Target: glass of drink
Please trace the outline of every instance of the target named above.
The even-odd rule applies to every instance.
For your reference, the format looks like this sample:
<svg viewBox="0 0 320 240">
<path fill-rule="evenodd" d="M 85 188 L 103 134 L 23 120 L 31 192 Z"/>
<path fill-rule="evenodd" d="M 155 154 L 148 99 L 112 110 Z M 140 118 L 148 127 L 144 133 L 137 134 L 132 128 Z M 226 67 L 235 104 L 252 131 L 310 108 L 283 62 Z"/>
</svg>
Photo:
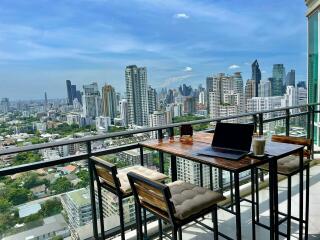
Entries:
<svg viewBox="0 0 320 240">
<path fill-rule="evenodd" d="M 252 146 L 253 154 L 254 155 L 258 157 L 261 157 L 265 155 L 265 150 L 266 140 L 265 136 L 261 135 L 256 135 L 258 136 L 253 136 Z"/>
</svg>

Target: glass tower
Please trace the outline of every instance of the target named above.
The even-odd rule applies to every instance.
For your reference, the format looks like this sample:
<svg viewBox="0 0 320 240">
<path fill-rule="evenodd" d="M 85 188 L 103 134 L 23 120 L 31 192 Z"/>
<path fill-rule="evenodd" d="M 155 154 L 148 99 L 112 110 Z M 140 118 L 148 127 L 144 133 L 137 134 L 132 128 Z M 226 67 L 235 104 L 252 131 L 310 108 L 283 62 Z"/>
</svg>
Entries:
<svg viewBox="0 0 320 240">
<path fill-rule="evenodd" d="M 320 0 L 307 0 L 306 2 L 308 9 L 307 13 L 308 21 L 308 84 L 307 82 L 308 88 L 308 103 L 315 103 L 319 102 L 319 98 L 318 98 L 320 90 L 318 83 L 320 76 L 319 67 L 320 69 L 319 62 L 319 41 L 320 35 L 319 37 L 320 30 L 319 32 L 320 22 Z M 316 114 L 315 119 L 314 139 L 314 143 L 318 146 L 320 142 L 319 140 L 320 123 L 318 114 Z"/>
</svg>

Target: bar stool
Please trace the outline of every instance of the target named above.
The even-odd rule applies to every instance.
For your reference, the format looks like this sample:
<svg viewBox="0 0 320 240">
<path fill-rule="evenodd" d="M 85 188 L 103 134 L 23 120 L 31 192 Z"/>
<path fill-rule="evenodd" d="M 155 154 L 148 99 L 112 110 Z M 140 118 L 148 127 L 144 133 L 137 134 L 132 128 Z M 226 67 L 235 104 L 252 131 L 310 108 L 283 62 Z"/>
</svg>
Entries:
<svg viewBox="0 0 320 240">
<path fill-rule="evenodd" d="M 133 172 L 129 172 L 128 175 L 129 180 L 134 196 L 136 205 L 137 233 L 137 239 L 142 240 L 142 236 L 141 209 L 145 209 L 155 215 L 159 219 L 171 225 L 172 231 L 172 239 L 177 240 L 178 238 L 177 234 L 179 233 L 179 239 L 182 240 L 182 226 L 194 221 L 212 212 L 212 219 L 214 226 L 214 240 L 218 239 L 218 233 L 217 203 L 225 199 L 222 194 L 188 183 L 181 181 L 176 181 L 166 185 L 158 182 L 153 181 L 143 176 Z"/>
<path fill-rule="evenodd" d="M 291 219 L 297 219 L 291 215 L 291 194 L 292 180 L 292 176 L 300 172 L 300 165 L 299 156 L 293 155 L 289 156 L 278 160 L 277 165 L 277 174 L 280 175 L 286 176 L 288 181 L 287 202 L 287 214 L 280 212 L 278 213 L 286 217 L 283 220 L 279 222 L 280 224 L 286 220 L 287 220 L 287 237 L 290 238 L 291 232 Z M 299 137 L 286 136 L 278 135 L 272 135 L 272 142 L 277 142 L 295 144 L 302 145 L 308 148 L 304 150 L 304 157 L 307 157 L 307 159 L 304 158 L 303 163 L 303 169 L 306 170 L 306 179 L 307 203 L 308 201 L 308 196 L 310 168 L 310 154 L 312 140 L 308 139 Z M 269 163 L 264 165 L 257 167 L 264 171 L 269 171 Z M 256 179 L 256 189 L 258 195 L 259 184 L 258 179 Z M 257 207 L 257 217 L 257 221 L 259 221 L 259 207 Z M 306 230 L 308 227 L 308 219 L 306 219 Z M 259 198 L 257 198 L 257 206 L 259 205 Z"/>
<path fill-rule="evenodd" d="M 124 240 L 125 238 L 124 214 L 123 207 L 123 200 L 131 196 L 132 196 L 132 192 L 129 181 L 127 175 L 128 172 L 134 172 L 146 176 L 151 179 L 155 181 L 163 181 L 167 179 L 167 176 L 154 170 L 152 170 L 142 166 L 133 166 L 122 169 L 118 171 L 116 166 L 100 158 L 94 156 L 90 158 L 93 168 L 93 173 L 97 184 L 99 209 L 101 230 L 101 234 L 104 240 L 105 238 L 104 229 L 103 212 L 102 199 L 101 188 L 103 188 L 110 192 L 114 194 L 118 197 L 120 223 L 121 239 Z"/>
</svg>

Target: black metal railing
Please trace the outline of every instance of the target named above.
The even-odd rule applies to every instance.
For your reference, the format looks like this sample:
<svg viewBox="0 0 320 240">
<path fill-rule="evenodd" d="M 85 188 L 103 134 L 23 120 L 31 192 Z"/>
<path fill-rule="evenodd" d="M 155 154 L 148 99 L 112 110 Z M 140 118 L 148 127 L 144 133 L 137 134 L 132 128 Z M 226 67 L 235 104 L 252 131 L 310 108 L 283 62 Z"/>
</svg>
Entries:
<svg viewBox="0 0 320 240">
<path fill-rule="evenodd" d="M 295 117 L 306 116 L 306 137 L 314 139 L 314 124 L 315 114 L 319 113 L 318 109 L 319 103 L 275 109 L 249 113 L 244 113 L 236 115 L 211 119 L 206 119 L 187 122 L 169 124 L 164 126 L 154 127 L 148 127 L 136 130 L 132 130 L 107 134 L 79 138 L 61 141 L 18 147 L 7 148 L 0 151 L 0 157 L 2 156 L 57 147 L 73 144 L 84 144 L 86 147 L 86 152 L 53 160 L 42 161 L 16 166 L 7 167 L 0 169 L 0 177 L 7 176 L 15 174 L 59 165 L 84 160 L 89 160 L 88 168 L 90 175 L 90 182 L 89 182 L 91 198 L 91 202 L 95 201 L 94 180 L 89 159 L 91 155 L 98 156 L 112 154 L 132 149 L 140 148 L 140 153 L 143 153 L 143 150 L 138 143 L 127 144 L 122 146 L 112 146 L 105 149 L 95 150 L 92 149 L 92 142 L 99 141 L 111 138 L 126 137 L 142 133 L 149 133 L 156 130 L 158 138 L 164 137 L 164 132 L 169 135 L 174 134 L 174 129 L 179 127 L 184 124 L 189 124 L 193 125 L 238 119 L 246 119 L 243 121 L 254 123 L 256 131 L 263 135 L 264 129 L 264 124 L 277 121 L 284 121 L 284 125 L 285 129 L 284 134 L 289 136 L 290 132 L 290 120 Z M 94 209 L 94 204 L 92 204 L 93 229 L 94 237 L 97 238 L 98 234 L 96 209 Z M 159 171 L 164 173 L 164 165 L 165 159 L 163 153 L 159 153 Z M 171 178 L 177 178 L 175 161 L 171 161 Z M 107 231 L 105 236 L 114 236 L 119 233 L 119 229 L 115 228 Z M 222 175 L 222 171 L 219 169 L 219 188 L 223 190 Z M 284 114 L 268 118 L 265 117 L 266 114 L 277 113 L 283 112 Z M 142 156 L 140 165 L 144 165 L 144 160 Z M 213 132 L 215 129 L 206 129 L 207 132 Z M 134 223 L 127 224 L 129 228 L 134 226 Z M 212 173 L 209 181 L 212 187 Z M 296 110 L 295 113 L 291 113 L 292 110 Z M 210 169 L 211 174 L 213 169 Z M 201 178 L 201 183 L 203 183 Z"/>
</svg>

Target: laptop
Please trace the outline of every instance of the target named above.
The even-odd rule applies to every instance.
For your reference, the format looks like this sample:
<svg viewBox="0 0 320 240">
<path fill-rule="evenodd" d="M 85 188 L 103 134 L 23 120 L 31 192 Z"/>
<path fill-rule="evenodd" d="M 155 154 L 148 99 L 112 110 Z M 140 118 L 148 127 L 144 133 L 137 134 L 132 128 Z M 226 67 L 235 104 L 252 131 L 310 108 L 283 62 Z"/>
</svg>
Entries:
<svg viewBox="0 0 320 240">
<path fill-rule="evenodd" d="M 254 130 L 254 124 L 244 124 L 226 123 L 218 122 L 215 131 L 211 146 L 200 150 L 197 154 L 202 155 L 215 157 L 219 157 L 232 160 L 238 160 L 246 156 L 250 151 L 251 143 Z"/>
</svg>

